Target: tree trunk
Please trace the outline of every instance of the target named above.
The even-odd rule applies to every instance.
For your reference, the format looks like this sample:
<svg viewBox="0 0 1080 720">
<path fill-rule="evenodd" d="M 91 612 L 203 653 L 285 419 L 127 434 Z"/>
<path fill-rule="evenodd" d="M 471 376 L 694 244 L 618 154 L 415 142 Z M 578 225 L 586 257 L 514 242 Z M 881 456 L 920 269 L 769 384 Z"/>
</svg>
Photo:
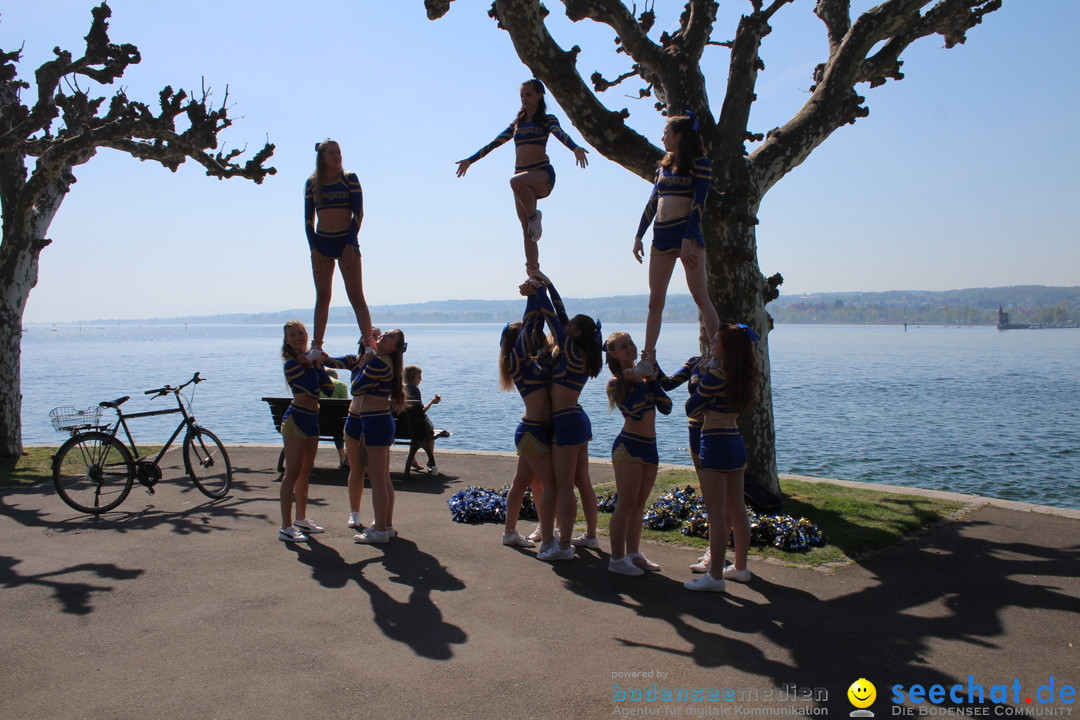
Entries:
<svg viewBox="0 0 1080 720">
<path fill-rule="evenodd" d="M 30 291 L 36 285 L 38 274 L 38 261 L 40 250 L 49 242 L 43 241 L 20 242 L 7 237 L 5 232 L 0 260 L 0 461 L 13 462 L 21 456 L 23 451 L 21 431 L 21 356 L 22 318 Z"/>
<path fill-rule="evenodd" d="M 758 336 L 755 352 L 760 373 L 756 401 L 749 411 L 740 414 L 739 426 L 747 447 L 748 455 L 747 472 L 752 475 L 766 488 L 775 494 L 781 492 L 775 456 L 775 434 L 771 388 L 771 368 L 769 356 L 768 335 L 774 325 L 765 305 L 774 295 L 773 288 L 760 272 L 756 252 L 755 222 L 745 220 L 756 215 L 757 207 L 745 207 L 738 213 L 710 194 L 703 224 L 706 246 L 708 285 L 709 293 L 722 323 L 740 323 L 748 325 Z"/>
</svg>

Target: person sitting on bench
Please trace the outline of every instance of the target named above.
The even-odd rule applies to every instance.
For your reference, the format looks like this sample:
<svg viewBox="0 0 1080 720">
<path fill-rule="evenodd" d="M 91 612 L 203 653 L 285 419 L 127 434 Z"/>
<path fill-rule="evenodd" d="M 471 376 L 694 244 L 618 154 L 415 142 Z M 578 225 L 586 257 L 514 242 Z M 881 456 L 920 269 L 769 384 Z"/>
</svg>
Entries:
<svg viewBox="0 0 1080 720">
<path fill-rule="evenodd" d="M 427 470 L 433 476 L 438 476 L 439 472 L 434 457 L 434 427 L 427 413 L 431 406 L 441 402 L 441 396 L 437 394 L 425 405 L 418 386 L 422 379 L 422 369 L 414 364 L 405 367 L 403 375 L 405 384 L 406 413 L 409 417 L 414 437 L 421 440 L 421 446 L 427 454 Z M 413 469 L 422 470 L 421 466 L 414 455 L 412 465 Z"/>
</svg>

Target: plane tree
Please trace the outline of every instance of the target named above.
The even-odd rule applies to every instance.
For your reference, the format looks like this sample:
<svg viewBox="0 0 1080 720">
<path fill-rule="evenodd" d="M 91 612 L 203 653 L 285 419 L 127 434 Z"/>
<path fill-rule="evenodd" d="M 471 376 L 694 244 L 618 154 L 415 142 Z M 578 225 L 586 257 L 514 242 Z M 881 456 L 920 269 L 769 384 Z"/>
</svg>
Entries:
<svg viewBox="0 0 1080 720">
<path fill-rule="evenodd" d="M 610 79 L 595 71 L 586 80 L 578 67 L 579 46 L 564 49 L 550 33 L 547 21 L 550 11 L 538 0 L 495 0 L 488 14 L 508 33 L 519 58 L 548 89 L 588 143 L 606 157 L 651 183 L 663 151 L 629 125 L 627 108 L 609 108 L 599 99 L 602 93 L 624 83 L 639 83 L 638 97 L 654 97 L 657 110 L 666 116 L 695 112 L 714 172 L 704 218 L 709 293 L 723 322 L 746 322 L 760 335 L 758 356 L 762 379 L 756 405 L 739 420 L 750 456 L 747 470 L 773 491 L 779 491 L 767 337 L 773 325 L 766 304 L 779 296 L 780 274 L 765 278 L 759 267 L 755 229 L 763 196 L 837 130 L 870 114 L 862 91 L 903 78 L 901 56 L 914 42 L 939 35 L 947 49 L 965 41 L 967 32 L 1000 7 L 1002 0 L 887 0 L 855 16 L 849 0 L 818 0 L 811 10 L 820 22 L 826 50 L 812 73 L 806 100 L 782 126 L 762 132 L 749 126 L 757 80 L 764 67 L 762 44 L 777 13 L 809 11 L 808 4 L 793 5 L 792 0 L 744 0 L 745 12 L 733 28 L 716 27 L 718 3 L 711 0 L 686 1 L 676 31 L 655 32 L 655 2 L 645 0 L 641 13 L 618 0 L 560 0 L 564 14 L 573 22 L 588 20 L 609 26 L 615 38 L 614 51 L 625 55 L 625 72 Z M 727 72 L 724 97 L 717 105 L 707 95 L 705 69 Z M 449 12 L 451 0 L 424 0 L 429 19 L 437 19 Z"/>
<path fill-rule="evenodd" d="M 112 148 L 139 160 L 156 162 L 174 172 L 189 158 L 200 164 L 208 176 L 223 178 L 241 177 L 260 183 L 276 169 L 264 166 L 275 150 L 269 143 L 243 163 L 241 149 L 218 151 L 218 135 L 232 124 L 225 106 L 228 94 L 216 108 L 205 88 L 197 98 L 168 86 L 161 90 L 155 107 L 130 99 L 121 88 L 107 102 L 92 89 L 113 83 L 142 58 L 135 44 L 113 44 L 108 37 L 109 7 L 104 2 L 92 10 L 92 21 L 81 58 L 57 47 L 53 57 L 35 70 L 34 89 L 17 75 L 23 49 L 0 52 L 0 206 L 3 218 L 0 245 L 0 461 L 12 462 L 22 454 L 20 353 L 22 318 L 31 290 L 37 284 L 40 252 L 52 242 L 46 235 L 51 223 L 75 180 L 74 169 L 94 158 L 100 148 Z"/>
</svg>

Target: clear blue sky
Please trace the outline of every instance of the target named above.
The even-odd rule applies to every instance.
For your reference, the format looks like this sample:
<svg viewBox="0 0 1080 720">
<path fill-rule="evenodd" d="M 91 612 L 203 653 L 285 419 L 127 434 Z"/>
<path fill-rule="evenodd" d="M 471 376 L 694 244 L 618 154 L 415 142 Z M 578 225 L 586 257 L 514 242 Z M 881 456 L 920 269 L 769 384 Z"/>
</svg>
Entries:
<svg viewBox="0 0 1080 720">
<path fill-rule="evenodd" d="M 121 80 L 129 96 L 153 104 L 164 84 L 197 91 L 204 81 L 220 101 L 227 86 L 234 125 L 223 136 L 224 144 L 258 150 L 267 137 L 278 146 L 271 162 L 279 171 L 261 186 L 242 180 L 211 180 L 191 161 L 175 173 L 107 149 L 76 171 L 78 180 L 52 225 L 25 320 L 45 322 L 309 308 L 313 301 L 307 248 L 302 229 L 302 185 L 313 169 L 315 142 L 329 136 L 341 141 L 346 167 L 358 173 L 365 190 L 366 215 L 361 235 L 367 297 L 371 305 L 456 298 L 511 299 L 524 273 L 520 233 L 507 183 L 513 167 L 513 149 L 504 145 L 456 179 L 454 163 L 492 139 L 516 113 L 518 84 L 530 74 L 515 56 L 508 36 L 486 16 L 487 0 L 459 0 L 441 21 L 427 21 L 421 1 L 295 3 L 282 0 L 187 0 L 177 3 L 113 0 L 110 39 L 138 45 L 144 59 Z M 921 40 L 905 55 L 904 80 L 865 92 L 871 116 L 839 131 L 765 197 L 758 234 L 761 271 L 785 275 L 785 293 L 957 288 L 1021 284 L 1080 285 L 1080 149 L 1078 88 L 1080 5 L 1076 0 L 1005 0 L 1004 7 L 971 32 L 966 45 L 946 51 L 938 37 Z M 647 273 L 630 255 L 634 233 L 649 185 L 593 151 L 586 171 L 575 167 L 571 153 L 554 141 L 548 146 L 559 180 L 544 210 L 541 265 L 568 297 L 647 293 Z M 806 101 L 811 69 L 825 54 L 824 31 L 810 0 L 797 0 L 779 13 L 761 51 L 765 62 L 751 126 L 762 132 L 783 123 Z M 94 3 L 71 0 L 8 3 L 0 18 L 0 48 L 25 47 L 20 76 L 28 80 L 55 45 L 80 52 Z M 626 56 L 614 55 L 611 30 L 589 21 L 573 24 L 553 12 L 551 28 L 562 46 L 581 45 L 580 70 L 614 76 L 625 69 Z M 600 96 L 610 108 L 629 107 L 631 125 L 659 142 L 662 120 L 629 84 Z M 722 103 L 728 51 L 709 48 L 704 63 L 713 107 Z M 748 3 L 723 0 L 715 36 L 727 39 Z M 655 34 L 676 27 L 681 0 L 658 0 Z M 549 103 L 574 139 L 582 139 L 559 108 Z M 339 280 L 334 305 L 347 303 Z M 670 291 L 687 292 L 678 275 Z M 855 11 L 876 3 L 853 0 Z"/>
</svg>

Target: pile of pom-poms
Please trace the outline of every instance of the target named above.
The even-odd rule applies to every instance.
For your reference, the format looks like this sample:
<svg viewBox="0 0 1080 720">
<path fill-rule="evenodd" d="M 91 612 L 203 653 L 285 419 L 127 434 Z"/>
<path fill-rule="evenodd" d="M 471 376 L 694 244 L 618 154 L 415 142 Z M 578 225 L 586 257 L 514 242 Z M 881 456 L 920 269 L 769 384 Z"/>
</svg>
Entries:
<svg viewBox="0 0 1080 720">
<path fill-rule="evenodd" d="M 506 499 L 510 488 L 508 484 L 500 491 L 472 486 L 457 492 L 447 501 L 451 512 L 453 521 L 463 523 L 504 522 L 506 514 Z M 537 514 L 530 489 L 526 488 L 519 518 L 537 520 Z"/>
<path fill-rule="evenodd" d="M 691 485 L 665 492 L 646 510 L 643 521 L 645 528 L 657 530 L 679 529 L 684 535 L 708 538 L 709 534 L 708 516 L 701 496 Z M 826 537 L 817 525 L 805 518 L 796 519 L 788 515 L 773 514 L 769 515 L 759 514 L 748 508 L 747 513 L 751 528 L 751 545 L 770 545 L 789 552 L 804 552 L 813 547 L 826 545 Z M 613 493 L 602 496 L 607 502 L 600 508 L 605 512 L 611 512 L 617 499 Z"/>
</svg>

